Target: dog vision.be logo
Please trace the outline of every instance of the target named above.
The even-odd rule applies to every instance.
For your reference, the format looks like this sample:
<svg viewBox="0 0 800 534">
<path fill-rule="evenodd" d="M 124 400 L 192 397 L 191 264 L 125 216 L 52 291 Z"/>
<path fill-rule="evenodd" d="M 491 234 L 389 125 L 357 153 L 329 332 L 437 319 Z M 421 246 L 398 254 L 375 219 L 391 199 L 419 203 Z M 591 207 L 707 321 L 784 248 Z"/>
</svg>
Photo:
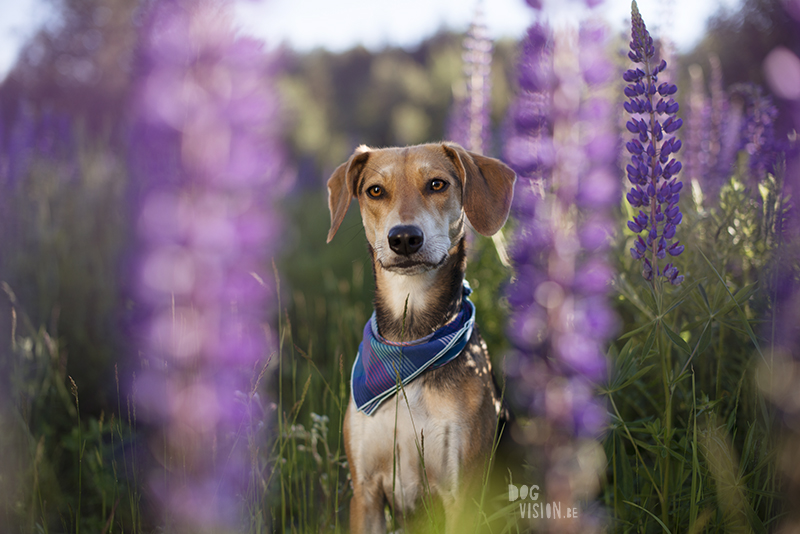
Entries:
<svg viewBox="0 0 800 534">
<path fill-rule="evenodd" d="M 573 519 L 578 517 L 578 507 L 562 507 L 562 503 L 554 501 L 550 502 L 539 501 L 539 485 L 526 486 L 528 485 L 517 486 L 509 483 L 508 490 L 509 503 L 519 500 L 520 512 L 521 518 L 536 519 L 560 519 L 564 518 Z"/>
</svg>

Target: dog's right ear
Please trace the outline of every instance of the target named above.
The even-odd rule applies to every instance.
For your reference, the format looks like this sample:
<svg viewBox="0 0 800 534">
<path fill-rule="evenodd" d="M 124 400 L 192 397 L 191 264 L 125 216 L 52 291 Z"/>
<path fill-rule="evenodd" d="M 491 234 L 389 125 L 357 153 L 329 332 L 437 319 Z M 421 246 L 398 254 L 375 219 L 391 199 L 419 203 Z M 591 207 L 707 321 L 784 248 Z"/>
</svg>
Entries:
<svg viewBox="0 0 800 534">
<path fill-rule="evenodd" d="M 353 155 L 336 169 L 328 181 L 328 201 L 331 218 L 331 226 L 327 238 L 327 243 L 330 243 L 341 224 L 347 212 L 351 199 L 356 196 L 356 187 L 358 178 L 369 156 L 369 148 L 362 145 L 357 148 Z"/>
</svg>

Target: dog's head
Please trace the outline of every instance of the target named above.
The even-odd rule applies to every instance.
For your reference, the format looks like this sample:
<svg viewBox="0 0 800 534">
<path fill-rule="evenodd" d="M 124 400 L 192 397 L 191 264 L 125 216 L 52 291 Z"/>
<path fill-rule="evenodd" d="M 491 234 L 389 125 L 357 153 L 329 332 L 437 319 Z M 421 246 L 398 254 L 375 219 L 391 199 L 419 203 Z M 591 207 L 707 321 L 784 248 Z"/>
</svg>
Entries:
<svg viewBox="0 0 800 534">
<path fill-rule="evenodd" d="M 507 219 L 513 195 L 515 173 L 499 160 L 472 153 L 453 143 L 440 143 L 398 148 L 373 149 L 362 146 L 357 149 L 348 161 L 338 167 L 328 181 L 329 203 L 331 226 L 327 240 L 331 241 L 342 222 L 352 198 L 357 197 L 367 238 L 374 252 L 376 261 L 385 269 L 398 274 L 417 274 L 434 269 L 443 263 L 464 235 L 464 217 L 481 234 L 489 236 L 497 232 Z"/>
</svg>

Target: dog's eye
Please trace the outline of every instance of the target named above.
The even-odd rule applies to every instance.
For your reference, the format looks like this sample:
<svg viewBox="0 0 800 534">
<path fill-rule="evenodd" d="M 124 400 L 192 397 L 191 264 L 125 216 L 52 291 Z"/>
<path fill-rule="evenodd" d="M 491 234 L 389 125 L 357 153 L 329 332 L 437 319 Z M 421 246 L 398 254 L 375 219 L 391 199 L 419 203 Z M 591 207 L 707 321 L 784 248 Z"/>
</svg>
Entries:
<svg viewBox="0 0 800 534">
<path fill-rule="evenodd" d="M 448 184 L 446 181 L 438 179 L 434 179 L 430 181 L 428 188 L 432 191 L 438 192 L 443 191 L 447 188 Z"/>
<path fill-rule="evenodd" d="M 381 186 L 375 185 L 370 187 L 367 190 L 368 195 L 373 198 L 378 198 L 382 196 L 383 194 L 383 189 Z"/>
</svg>

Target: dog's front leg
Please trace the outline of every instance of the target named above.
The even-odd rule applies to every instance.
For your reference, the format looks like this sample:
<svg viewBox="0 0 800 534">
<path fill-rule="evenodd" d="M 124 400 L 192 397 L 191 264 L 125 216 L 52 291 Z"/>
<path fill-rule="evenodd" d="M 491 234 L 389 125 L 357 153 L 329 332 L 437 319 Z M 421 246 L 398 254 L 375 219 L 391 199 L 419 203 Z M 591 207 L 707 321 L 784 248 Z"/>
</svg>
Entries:
<svg viewBox="0 0 800 534">
<path fill-rule="evenodd" d="M 386 532 L 386 523 L 384 510 L 385 502 L 382 486 L 379 478 L 360 482 L 354 481 L 354 491 L 350 507 L 350 526 L 352 534 L 381 534 Z"/>
<path fill-rule="evenodd" d="M 442 495 L 445 515 L 445 534 L 460 534 L 466 532 L 476 532 L 476 526 L 481 520 L 481 510 L 475 504 L 481 501 L 480 497 L 483 472 L 479 464 L 473 464 L 468 468 L 458 465 L 458 476 L 450 479 L 456 482 L 450 486 L 450 490 Z"/>
</svg>

